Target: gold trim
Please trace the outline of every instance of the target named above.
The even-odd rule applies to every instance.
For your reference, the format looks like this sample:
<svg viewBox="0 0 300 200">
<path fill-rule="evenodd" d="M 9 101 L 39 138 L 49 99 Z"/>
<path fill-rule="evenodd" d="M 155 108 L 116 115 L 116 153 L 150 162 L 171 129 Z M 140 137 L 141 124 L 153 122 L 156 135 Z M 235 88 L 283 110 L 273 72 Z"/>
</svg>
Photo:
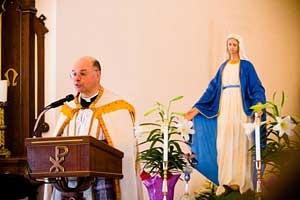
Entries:
<svg viewBox="0 0 300 200">
<path fill-rule="evenodd" d="M 79 109 L 77 112 L 76 110 L 75 116 L 73 122 L 72 121 L 73 117 L 69 119 L 71 120 L 69 121 L 68 125 L 68 127 L 67 134 L 69 137 L 70 133 L 70 128 L 71 126 L 69 125 L 73 123 L 74 124 L 73 127 L 73 134 L 71 135 L 76 136 L 77 136 L 77 120 L 79 113 Z"/>
<path fill-rule="evenodd" d="M 64 172 L 65 170 L 64 166 L 62 165 L 65 160 L 65 156 L 68 155 L 69 151 L 68 147 L 66 146 L 55 146 L 55 157 L 54 159 L 51 155 L 49 158 L 49 161 L 54 164 L 50 167 L 49 171 L 52 172 L 57 172 L 61 171 Z M 63 150 L 62 154 L 61 151 L 61 150 Z"/>
<path fill-rule="evenodd" d="M 51 142 L 52 143 L 57 143 L 72 142 L 81 142 L 84 140 L 82 139 L 72 139 L 74 140 L 70 139 L 65 139 L 67 140 L 58 140 L 60 141 L 56 140 L 52 141 L 53 140 L 41 141 L 33 141 L 32 144 L 43 144 Z"/>
<path fill-rule="evenodd" d="M 100 127 L 102 128 L 103 132 L 104 135 L 107 141 L 108 145 L 113 146 L 114 146 L 111 139 L 103 118 L 102 115 L 108 113 L 118 110 L 127 109 L 131 117 L 133 124 L 135 120 L 135 111 L 134 107 L 130 104 L 123 100 L 117 100 L 113 102 L 104 105 L 96 108 L 96 105 L 102 96 L 104 92 L 104 87 L 100 86 L 98 95 L 94 102 L 93 101 L 89 107 L 93 112 L 91 123 L 89 129 L 88 135 L 90 135 L 91 129 L 95 118 L 98 119 L 98 125 L 96 135 L 97 140 L 99 137 L 100 131 Z M 74 100 L 76 107 L 77 108 L 72 108 L 65 104 L 63 107 L 66 107 L 65 110 L 61 110 L 63 114 L 64 114 L 70 119 L 64 122 L 68 124 L 70 128 L 70 121 L 74 118 L 74 114 L 76 113 L 75 118 L 75 127 L 74 131 L 76 131 L 76 120 L 78 113 L 79 109 L 81 109 L 81 105 L 80 105 L 78 97 L 79 97 L 79 93 L 78 92 Z M 115 183 L 116 199 L 119 200 L 121 199 L 120 186 L 119 181 L 115 179 Z M 123 173 L 103 173 L 101 174 L 106 174 L 115 175 L 123 177 Z M 62 131 L 65 127 L 66 126 L 63 126 L 59 129 Z M 87 171 L 91 174 L 93 172 Z M 84 173 L 83 171 L 79 171 L 79 172 Z M 99 174 L 101 173 L 96 173 Z"/>
<path fill-rule="evenodd" d="M 108 144 L 109 145 L 113 147 L 114 147 L 112 140 L 106 126 L 104 121 L 102 115 L 99 115 L 97 116 L 98 122 L 100 125 L 103 131 L 103 133 Z M 99 138 L 99 134 L 97 137 Z"/>
<path fill-rule="evenodd" d="M 1 9 L 2 9 L 1 16 L 2 14 L 2 13 L 6 11 L 4 3 L 5 5 L 6 1 L 7 0 L 5 0 L 2 2 Z M 2 21 L 1 20 L 1 22 L 2 22 Z"/>
<path fill-rule="evenodd" d="M 100 85 L 100 86 L 99 90 L 98 95 L 94 101 L 90 104 L 89 108 L 92 110 L 96 109 L 95 108 L 96 103 L 99 101 L 102 96 L 104 92 L 104 88 Z"/>
<path fill-rule="evenodd" d="M 197 109 L 199 113 L 208 119 L 214 118 L 218 116 L 219 112 L 216 114 L 212 116 L 208 116 L 195 107 L 195 109 Z"/>
<path fill-rule="evenodd" d="M 16 80 L 19 75 L 17 71 L 13 68 L 9 68 L 4 74 L 4 75 L 8 81 L 8 84 L 6 85 L 11 86 L 17 86 L 17 84 Z M 12 81 L 10 81 L 9 74 L 10 70 L 12 73 Z"/>
<path fill-rule="evenodd" d="M 99 173 L 103 174 L 118 175 L 124 176 L 123 175 L 122 173 L 103 172 L 89 171 L 66 171 L 62 172 L 60 171 L 58 172 L 51 172 L 51 174 L 65 174 L 80 173 L 88 173 L 101 174 Z M 49 172 L 34 172 L 29 174 L 31 174 L 31 176 L 34 175 L 41 175 L 45 174 L 49 175 Z"/>
<path fill-rule="evenodd" d="M 136 116 L 135 110 L 133 106 L 127 102 L 123 100 L 117 100 L 112 102 L 101 106 L 95 109 L 95 114 L 96 116 L 108 113 L 113 112 L 117 110 L 121 110 L 123 109 L 128 110 L 129 113 L 134 124 L 135 118 L 135 114 Z"/>
<path fill-rule="evenodd" d="M 231 64 L 238 64 L 240 61 L 240 59 L 236 60 L 229 60 L 228 63 Z"/>
</svg>

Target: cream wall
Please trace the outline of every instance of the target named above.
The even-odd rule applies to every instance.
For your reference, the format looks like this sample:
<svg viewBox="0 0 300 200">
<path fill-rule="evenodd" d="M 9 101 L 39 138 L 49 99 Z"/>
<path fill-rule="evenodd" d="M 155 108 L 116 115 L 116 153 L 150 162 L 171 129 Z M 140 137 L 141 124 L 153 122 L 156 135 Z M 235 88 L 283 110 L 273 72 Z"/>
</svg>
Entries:
<svg viewBox="0 0 300 200">
<path fill-rule="evenodd" d="M 187 111 L 201 95 L 220 64 L 224 58 L 224 40 L 228 33 L 237 33 L 243 36 L 248 57 L 253 62 L 266 89 L 267 97 L 271 98 L 273 92 L 284 90 L 289 97 L 285 112 L 300 113 L 300 83 L 299 79 L 300 65 L 300 38 L 300 2 L 296 0 L 254 0 L 250 1 L 240 0 L 228 0 L 224 1 L 214 0 L 207 1 L 201 0 L 132 0 L 122 1 L 88 0 L 84 1 L 74 0 L 36 0 L 37 6 L 40 13 L 44 13 L 47 17 L 46 25 L 50 30 L 46 37 L 46 103 L 61 98 L 74 91 L 68 75 L 73 62 L 82 55 L 90 55 L 98 57 L 103 67 L 102 78 L 102 84 L 126 99 L 136 107 L 138 121 L 144 121 L 143 114 L 156 100 L 165 103 L 172 97 L 179 95 L 186 96 L 181 103 L 176 105 L 177 111 Z M 50 123 L 52 129 L 56 119 L 57 109 L 47 112 L 46 120 Z M 183 182 L 176 185 L 176 200 L 183 193 Z M 191 186 L 193 190 L 199 187 L 199 183 L 193 181 Z"/>
</svg>

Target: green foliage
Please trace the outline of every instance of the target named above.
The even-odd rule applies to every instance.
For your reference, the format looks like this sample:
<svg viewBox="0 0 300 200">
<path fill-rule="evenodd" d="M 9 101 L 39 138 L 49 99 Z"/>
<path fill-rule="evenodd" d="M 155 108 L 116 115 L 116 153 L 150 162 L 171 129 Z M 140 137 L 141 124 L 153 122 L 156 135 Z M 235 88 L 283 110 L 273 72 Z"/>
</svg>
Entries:
<svg viewBox="0 0 300 200">
<path fill-rule="evenodd" d="M 176 126 L 175 126 L 178 122 L 178 117 L 182 117 L 184 113 L 171 112 L 171 107 L 172 103 L 179 100 L 183 98 L 183 96 L 177 96 L 169 101 L 168 105 L 166 106 L 156 101 L 155 107 L 147 111 L 144 115 L 146 116 L 155 115 L 156 119 L 155 122 L 142 123 L 138 126 L 147 127 L 147 136 L 146 140 L 142 141 L 137 145 L 147 145 L 147 149 L 144 150 L 138 153 L 137 160 L 143 165 L 143 170 L 152 175 L 159 173 L 163 178 L 163 126 L 166 124 L 168 127 L 168 173 L 178 173 L 182 172 L 185 165 L 186 165 L 187 161 L 184 156 L 184 153 L 181 148 L 180 143 L 186 143 L 182 140 L 175 139 L 175 136 L 181 134 Z"/>
<path fill-rule="evenodd" d="M 294 155 L 294 152 L 299 151 L 300 147 L 299 139 L 299 133 L 295 127 L 293 131 L 294 133 L 294 138 L 292 139 L 286 134 L 280 135 L 278 130 L 274 130 L 274 127 L 278 124 L 277 117 L 283 118 L 286 116 L 282 116 L 282 110 L 285 104 L 287 99 L 286 95 L 282 92 L 279 104 L 276 98 L 276 91 L 273 95 L 272 101 L 268 101 L 264 104 L 252 106 L 251 108 L 255 112 L 261 110 L 265 110 L 266 114 L 271 119 L 261 123 L 266 132 L 267 137 L 266 141 L 266 145 L 262 152 L 262 161 L 267 167 L 269 165 L 267 173 L 271 173 L 277 175 L 279 175 L 282 170 L 287 164 L 290 158 L 290 155 Z M 292 123 L 299 126 L 299 117 L 290 115 Z M 252 152 L 256 153 L 255 152 L 255 145 L 251 147 Z"/>
</svg>

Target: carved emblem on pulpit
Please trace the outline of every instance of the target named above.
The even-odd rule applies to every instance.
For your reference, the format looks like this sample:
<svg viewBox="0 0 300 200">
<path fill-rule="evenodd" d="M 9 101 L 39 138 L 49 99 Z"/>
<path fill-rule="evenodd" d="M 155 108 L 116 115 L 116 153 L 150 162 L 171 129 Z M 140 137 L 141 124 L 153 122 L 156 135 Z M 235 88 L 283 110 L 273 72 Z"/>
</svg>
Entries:
<svg viewBox="0 0 300 200">
<path fill-rule="evenodd" d="M 64 162 L 65 158 L 65 157 L 69 152 L 69 150 L 67 146 L 55 146 L 55 157 L 50 156 L 50 161 L 53 165 L 51 167 L 49 171 L 52 172 L 64 172 L 65 169 L 64 168 L 62 164 Z"/>
</svg>

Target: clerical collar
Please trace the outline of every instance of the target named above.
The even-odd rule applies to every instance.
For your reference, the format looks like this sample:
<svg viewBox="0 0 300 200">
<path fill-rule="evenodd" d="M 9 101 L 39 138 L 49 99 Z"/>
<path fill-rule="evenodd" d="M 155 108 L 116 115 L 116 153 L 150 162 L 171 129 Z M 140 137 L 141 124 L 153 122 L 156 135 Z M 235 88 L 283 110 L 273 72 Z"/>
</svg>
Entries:
<svg viewBox="0 0 300 200">
<path fill-rule="evenodd" d="M 88 108 L 93 101 L 97 98 L 98 94 L 98 91 L 96 94 L 90 97 L 86 98 L 85 98 L 81 96 L 80 97 L 80 103 L 83 109 L 84 108 Z"/>
<path fill-rule="evenodd" d="M 95 94 L 90 97 L 82 97 L 80 94 L 80 99 L 83 99 L 88 102 L 91 102 L 96 99 L 94 98 L 97 97 L 99 92 L 97 90 L 96 94 Z"/>
</svg>

